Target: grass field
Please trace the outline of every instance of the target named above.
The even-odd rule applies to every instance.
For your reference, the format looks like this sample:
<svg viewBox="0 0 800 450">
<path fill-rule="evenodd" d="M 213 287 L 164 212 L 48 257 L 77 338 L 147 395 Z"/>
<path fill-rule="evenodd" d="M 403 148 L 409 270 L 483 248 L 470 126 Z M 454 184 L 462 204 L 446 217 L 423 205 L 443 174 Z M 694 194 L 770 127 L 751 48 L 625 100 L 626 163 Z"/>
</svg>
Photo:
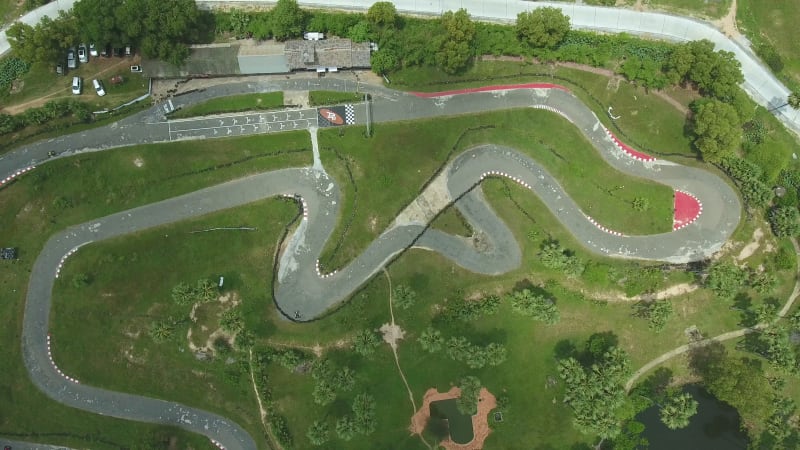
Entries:
<svg viewBox="0 0 800 450">
<path fill-rule="evenodd" d="M 90 104 L 95 111 L 107 108 L 113 108 L 148 92 L 148 80 L 137 74 L 130 72 L 130 65 L 137 64 L 139 59 L 115 58 L 91 58 L 89 63 L 79 65 L 77 69 L 71 70 L 63 77 L 56 74 L 54 65 L 39 63 L 33 64 L 30 71 L 21 78 L 21 89 L 11 94 L 1 93 L 2 107 L 1 112 L 17 114 L 30 107 L 43 105 L 46 101 L 64 98 L 77 98 Z M 71 83 L 74 76 L 83 78 L 82 94 L 76 96 L 71 93 Z M 97 96 L 92 86 L 93 78 L 101 79 L 107 95 L 103 97 Z M 119 84 L 111 84 L 111 78 L 115 76 L 122 76 L 123 82 Z"/>
<path fill-rule="evenodd" d="M 0 319 L 7 325 L 0 328 L 0 339 L 6 344 L 0 347 L 0 360 L 15 362 L 6 365 L 0 375 L 0 401 L 15 408 L 0 410 L 0 435 L 12 437 L 20 436 L 41 442 L 52 442 L 75 447 L 117 449 L 145 439 L 155 438 L 157 432 L 178 436 L 180 447 L 209 448 L 209 441 L 169 429 L 160 431 L 157 427 L 110 419 L 69 409 L 49 400 L 32 385 L 21 361 L 19 337 L 21 331 L 24 300 L 30 268 L 47 238 L 55 231 L 90 219 L 194 190 L 248 174 L 281 167 L 311 164 L 310 139 L 306 132 L 275 135 L 134 147 L 52 161 L 0 192 L 0 220 L 4 245 L 13 245 L 19 249 L 20 259 L 12 263 L 4 262 L 0 271 L 0 283 L 3 287 L 3 300 L 0 304 Z M 280 155 L 277 151 L 295 149 L 302 151 Z"/>
<path fill-rule="evenodd" d="M 309 103 L 311 106 L 332 105 L 347 103 L 355 103 L 363 101 L 363 95 L 355 92 L 350 92 L 330 91 L 321 90 L 317 91 L 309 91 Z"/>
<path fill-rule="evenodd" d="M 0 28 L 16 19 L 23 11 L 22 2 L 18 0 L 0 0 Z"/>
<path fill-rule="evenodd" d="M 621 174 L 609 168 L 596 151 L 574 127 L 556 115 L 535 110 L 518 110 L 408 123 L 385 124 L 377 127 L 373 138 L 367 139 L 352 128 L 341 138 L 338 131 L 324 131 L 320 133 L 320 148 L 337 150 L 322 152 L 323 161 L 337 178 L 344 189 L 344 210 L 356 209 L 351 223 L 347 217 L 341 221 L 321 258 L 322 264 L 332 269 L 340 267 L 361 252 L 372 239 L 386 229 L 403 207 L 415 198 L 423 185 L 445 161 L 452 148 L 457 153 L 475 145 L 486 143 L 507 145 L 531 156 L 556 177 L 570 196 L 589 214 L 605 226 L 631 234 L 646 234 L 669 231 L 672 223 L 672 190 L 666 186 Z M 631 206 L 637 196 L 649 198 L 652 209 L 646 214 L 637 213 Z M 357 192 L 353 190 L 337 154 L 347 161 L 355 179 Z M 339 251 L 334 251 L 344 231 L 344 238 Z"/>
<path fill-rule="evenodd" d="M 657 9 L 663 9 L 675 13 L 705 17 L 717 19 L 726 15 L 731 5 L 731 0 L 650 0 L 645 2 L 652 8 Z"/>
<path fill-rule="evenodd" d="M 274 248 L 283 229 L 297 213 L 297 205 L 284 200 L 272 199 L 172 226 L 163 227 L 81 248 L 81 256 L 68 263 L 54 289 L 55 304 L 51 315 L 54 359 L 61 369 L 85 383 L 118 391 L 133 392 L 175 401 L 213 411 L 240 424 L 265 448 L 263 432 L 245 355 L 234 356 L 233 363 L 223 355 L 200 363 L 188 345 L 187 334 L 191 328 L 193 342 L 200 345 L 219 324 L 215 314 L 203 321 L 204 307 L 198 309 L 198 324 L 189 322 L 190 306 L 178 306 L 171 301 L 170 289 L 181 281 L 192 285 L 199 279 L 225 277 L 224 294 L 238 296 L 243 310 L 250 311 L 273 308 L 269 293 Z M 163 344 L 155 343 L 147 334 L 151 322 L 171 319 L 180 321 L 173 338 Z M 220 231 L 190 234 L 193 230 L 237 226 L 257 227 L 257 231 Z M 70 282 L 76 273 L 88 274 L 92 281 L 88 286 L 77 288 Z"/>
<path fill-rule="evenodd" d="M 275 109 L 284 107 L 284 97 L 283 92 L 267 92 L 269 93 L 239 95 L 217 98 L 193 105 L 189 107 L 175 111 L 169 115 L 171 119 L 183 118 L 201 116 L 213 114 Z"/>
<path fill-rule="evenodd" d="M 797 2 L 781 0 L 739 0 L 737 18 L 739 29 L 745 33 L 753 44 L 754 48 L 767 44 L 776 50 L 784 67 L 782 71 L 776 75 L 788 84 L 789 89 L 797 90 L 800 86 L 800 54 L 797 50 L 796 44 L 800 38 L 800 29 L 796 26 L 800 18 L 800 6 Z"/>
<path fill-rule="evenodd" d="M 424 91 L 437 91 L 497 84 L 507 84 L 531 82 L 549 82 L 564 85 L 585 102 L 608 128 L 616 132 L 622 140 L 641 151 L 668 158 L 678 158 L 682 162 L 695 160 L 698 156 L 692 148 L 690 138 L 685 132 L 686 114 L 658 96 L 623 80 L 613 81 L 607 76 L 573 68 L 550 66 L 526 62 L 496 61 L 484 62 L 478 61 L 463 74 L 454 76 L 444 73 L 433 68 L 412 68 L 404 69 L 393 75 L 391 88 Z M 686 107 L 696 95 L 681 89 L 671 89 L 664 91 Z M 611 106 L 614 114 L 622 117 L 614 122 L 610 119 L 607 110 Z"/>
</svg>

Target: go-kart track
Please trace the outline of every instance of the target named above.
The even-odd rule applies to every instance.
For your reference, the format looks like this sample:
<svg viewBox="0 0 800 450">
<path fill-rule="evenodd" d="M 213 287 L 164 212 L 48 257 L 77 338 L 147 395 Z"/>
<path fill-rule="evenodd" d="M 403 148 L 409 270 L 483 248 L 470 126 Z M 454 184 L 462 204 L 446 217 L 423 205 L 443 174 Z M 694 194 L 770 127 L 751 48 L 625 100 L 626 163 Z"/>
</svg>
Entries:
<svg viewBox="0 0 800 450">
<path fill-rule="evenodd" d="M 302 211 L 278 258 L 275 300 L 281 312 L 291 320 L 311 320 L 343 301 L 395 256 L 411 246 L 437 252 L 470 271 L 498 275 L 520 266 L 522 254 L 514 236 L 483 198 L 480 182 L 489 177 L 505 177 L 530 190 L 589 251 L 606 256 L 681 263 L 707 258 L 722 247 L 739 223 L 741 208 L 736 192 L 715 174 L 643 155 L 615 139 L 587 107 L 562 86 L 540 84 L 508 86 L 431 94 L 411 94 L 334 79 L 313 79 L 229 84 L 172 98 L 177 108 L 222 95 L 283 90 L 330 89 L 367 92 L 373 95 L 373 102 L 316 110 L 298 110 L 276 113 L 245 114 L 167 122 L 159 105 L 116 124 L 31 145 L 0 158 L 0 180 L 22 169 L 46 163 L 48 151 L 57 151 L 59 156 L 135 144 L 277 131 L 267 126 L 301 122 L 311 128 L 312 142 L 316 143 L 316 127 L 366 123 L 368 115 L 374 123 L 518 108 L 538 108 L 563 117 L 579 129 L 614 170 L 664 183 L 676 190 L 674 232 L 632 237 L 604 227 L 580 210 L 551 175 L 529 157 L 510 148 L 491 145 L 474 147 L 456 156 L 440 174 L 455 205 L 474 228 L 487 236 L 488 248 L 476 249 L 465 239 L 427 228 L 425 222 L 399 216 L 356 260 L 332 273 L 319 273 L 318 258 L 342 213 L 339 186 L 323 169 L 315 149 L 314 166 L 279 170 L 254 175 L 87 222 L 58 232 L 48 240 L 33 266 L 27 294 L 22 339 L 23 359 L 35 385 L 56 401 L 90 412 L 132 420 L 173 425 L 207 436 L 219 446 L 228 449 L 256 449 L 255 442 L 242 428 L 220 416 L 172 402 L 90 387 L 57 369 L 58 341 L 50 342 L 48 335 L 53 283 L 62 266 L 80 246 L 276 196 L 293 196 Z M 0 195 L 13 195 L 13 181 L 0 191 Z"/>
</svg>

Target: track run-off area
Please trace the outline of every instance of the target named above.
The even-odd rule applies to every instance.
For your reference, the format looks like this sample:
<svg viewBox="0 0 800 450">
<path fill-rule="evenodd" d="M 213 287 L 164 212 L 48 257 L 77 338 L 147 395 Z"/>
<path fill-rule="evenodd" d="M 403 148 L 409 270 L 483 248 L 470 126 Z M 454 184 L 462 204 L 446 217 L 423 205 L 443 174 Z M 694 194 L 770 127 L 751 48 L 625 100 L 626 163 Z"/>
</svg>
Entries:
<svg viewBox="0 0 800 450">
<path fill-rule="evenodd" d="M 183 106 L 217 96 L 291 89 L 357 90 L 373 94 L 371 103 L 319 110 L 316 125 L 365 124 L 368 111 L 373 122 L 409 120 L 518 108 L 537 108 L 559 115 L 577 127 L 613 170 L 663 183 L 675 190 L 675 217 L 672 232 L 654 235 L 630 236 L 604 227 L 589 216 L 566 194 L 557 180 L 531 158 L 511 148 L 484 144 L 464 151 L 448 162 L 435 181 L 444 185 L 451 200 L 475 231 L 487 236 L 486 245 L 475 249 L 468 240 L 428 228 L 428 222 L 402 215 L 351 263 L 334 271 L 320 273 L 318 258 L 342 214 L 340 188 L 319 163 L 317 148 L 314 166 L 278 170 L 257 174 L 69 227 L 50 237 L 33 265 L 27 293 L 22 338 L 23 360 L 35 385 L 56 401 L 91 412 L 126 419 L 179 426 L 207 437 L 226 449 L 256 449 L 255 441 L 238 425 L 217 415 L 172 402 L 92 387 L 64 375 L 53 363 L 48 331 L 54 281 L 65 263 L 81 246 L 277 196 L 295 197 L 301 212 L 278 257 L 274 295 L 279 310 L 290 320 L 305 321 L 314 319 L 339 304 L 407 248 L 422 248 L 440 253 L 462 267 L 483 274 L 502 274 L 521 265 L 521 251 L 513 234 L 484 199 L 480 181 L 492 177 L 507 177 L 538 196 L 561 224 L 591 251 L 603 256 L 681 263 L 708 258 L 722 247 L 740 222 L 741 206 L 736 193 L 726 182 L 712 173 L 644 155 L 615 138 L 592 111 L 562 86 L 547 84 L 510 85 L 430 94 L 405 93 L 333 79 L 299 80 L 229 84 L 173 98 L 173 103 Z M 46 163 L 48 150 L 56 150 L 60 156 L 136 144 L 175 140 L 174 123 L 165 120 L 158 105 L 116 124 L 31 145 L 0 157 L 0 180 L 17 173 L 21 169 Z M 197 131 L 186 139 L 222 137 L 227 133 L 213 133 L 214 127 L 193 126 L 184 120 L 180 126 Z M 317 128 L 305 111 L 304 119 L 315 143 Z M 268 132 L 263 125 L 239 130 L 242 134 Z M 13 181 L 0 194 L 9 196 L 13 191 Z M 57 353 L 58 342 L 53 342 L 53 352 Z M 207 128 L 211 133 L 196 132 Z"/>
</svg>

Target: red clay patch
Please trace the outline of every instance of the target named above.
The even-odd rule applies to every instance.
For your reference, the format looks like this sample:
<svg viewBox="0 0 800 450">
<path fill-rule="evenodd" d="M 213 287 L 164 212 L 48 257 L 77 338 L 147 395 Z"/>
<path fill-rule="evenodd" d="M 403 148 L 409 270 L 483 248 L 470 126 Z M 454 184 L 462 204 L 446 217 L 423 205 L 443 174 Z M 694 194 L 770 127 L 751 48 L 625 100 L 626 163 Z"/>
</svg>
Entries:
<svg viewBox="0 0 800 450">
<path fill-rule="evenodd" d="M 567 92 L 571 92 L 565 87 L 560 85 L 548 83 L 528 83 L 526 84 L 497 85 L 446 91 L 436 92 L 410 92 L 415 96 L 423 98 L 432 98 L 446 96 L 460 95 L 472 93 L 506 90 L 529 89 L 558 89 Z"/>
<path fill-rule="evenodd" d="M 681 191 L 676 190 L 674 194 L 674 209 L 673 230 L 678 230 L 696 221 L 702 212 L 702 205 L 698 199 L 691 194 Z"/>
<path fill-rule="evenodd" d="M 656 158 L 644 153 L 638 151 L 629 146 L 618 139 L 610 130 L 606 130 L 609 136 L 615 144 L 627 154 L 634 159 L 641 161 L 655 161 Z"/>
</svg>

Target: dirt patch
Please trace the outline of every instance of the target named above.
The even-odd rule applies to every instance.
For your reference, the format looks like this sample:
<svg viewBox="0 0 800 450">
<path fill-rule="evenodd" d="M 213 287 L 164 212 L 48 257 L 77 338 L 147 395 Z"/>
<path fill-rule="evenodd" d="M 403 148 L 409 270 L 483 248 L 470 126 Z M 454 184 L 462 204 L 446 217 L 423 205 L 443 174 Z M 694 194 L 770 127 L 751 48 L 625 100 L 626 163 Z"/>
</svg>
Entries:
<svg viewBox="0 0 800 450">
<path fill-rule="evenodd" d="M 760 246 L 761 239 L 765 236 L 761 228 L 757 228 L 754 232 L 750 243 L 749 243 L 741 250 L 739 254 L 735 259 L 738 261 L 742 261 L 750 257 L 757 251 Z"/>
<path fill-rule="evenodd" d="M 714 22 L 714 26 L 715 25 L 727 36 L 733 38 L 741 36 L 736 23 L 737 0 L 733 0 L 731 4 L 730 8 L 727 14 L 722 18 Z"/>
<path fill-rule="evenodd" d="M 645 301 L 662 300 L 691 293 L 698 289 L 700 285 L 688 283 L 681 283 L 669 287 L 654 293 L 635 295 L 637 296 L 629 297 L 620 292 L 602 292 L 592 293 L 587 296 L 593 299 L 611 302 L 632 302 Z"/>
<path fill-rule="evenodd" d="M 389 344 L 392 349 L 395 350 L 397 349 L 397 342 L 405 337 L 405 331 L 400 328 L 397 324 L 391 323 L 393 324 L 388 323 L 381 325 L 380 330 L 384 341 Z"/>
<path fill-rule="evenodd" d="M 294 106 L 298 107 L 305 108 L 309 107 L 309 95 L 308 91 L 290 91 L 286 90 L 288 91 L 284 91 L 284 105 L 289 106 Z"/>
<path fill-rule="evenodd" d="M 399 226 L 411 224 L 428 224 L 436 215 L 447 207 L 452 201 L 447 185 L 448 176 L 446 171 L 442 171 L 425 189 L 414 201 L 399 214 L 395 220 L 395 224 Z"/>
<path fill-rule="evenodd" d="M 377 232 L 378 220 L 377 216 L 371 216 L 369 219 L 369 229 L 373 232 Z"/>
<path fill-rule="evenodd" d="M 133 162 L 133 163 L 136 167 L 140 168 L 144 166 L 144 160 L 140 157 L 136 157 Z"/>
<path fill-rule="evenodd" d="M 486 389 L 482 388 L 479 395 L 479 400 L 476 414 L 472 416 L 472 420 L 474 439 L 468 443 L 464 444 L 457 444 L 448 438 L 438 444 L 448 450 L 482 450 L 485 441 L 491 431 L 488 424 L 488 418 L 490 411 L 494 409 L 497 405 L 495 396 Z M 448 392 L 442 393 L 433 388 L 429 389 L 425 394 L 423 398 L 423 403 L 420 409 L 412 416 L 411 421 L 410 430 L 412 434 L 421 434 L 424 430 L 430 417 L 430 403 L 441 400 L 456 398 L 460 396 L 461 392 L 458 387 L 452 387 Z"/>
</svg>

